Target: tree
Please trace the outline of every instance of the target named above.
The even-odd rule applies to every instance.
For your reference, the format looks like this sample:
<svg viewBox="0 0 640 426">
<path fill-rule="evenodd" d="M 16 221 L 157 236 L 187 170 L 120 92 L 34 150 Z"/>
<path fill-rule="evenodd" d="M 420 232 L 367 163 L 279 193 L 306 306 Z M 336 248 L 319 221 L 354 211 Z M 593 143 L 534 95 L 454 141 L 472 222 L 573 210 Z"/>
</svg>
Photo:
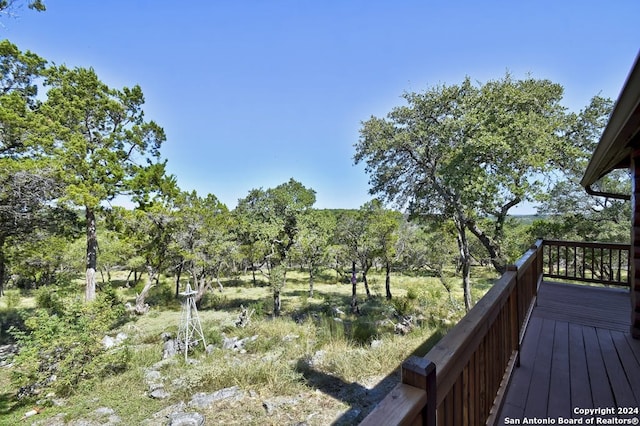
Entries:
<svg viewBox="0 0 640 426">
<path fill-rule="evenodd" d="M 393 264 L 396 260 L 396 247 L 399 236 L 399 230 L 400 224 L 403 219 L 401 212 L 385 209 L 383 208 L 382 203 L 378 200 L 374 200 L 371 204 L 370 222 L 367 231 L 369 237 L 373 242 L 374 247 L 377 256 L 384 266 L 385 272 L 385 294 L 387 299 L 392 299 L 391 286 L 391 269 Z"/>
<path fill-rule="evenodd" d="M 202 198 L 194 191 L 190 193 L 182 193 L 178 198 L 174 215 L 176 219 L 175 241 L 179 249 L 181 262 L 178 266 L 179 271 L 185 267 L 191 274 L 197 292 L 196 303 L 203 297 L 206 290 L 210 288 L 211 277 L 215 277 L 218 286 L 222 292 L 220 275 L 226 265 L 230 265 L 230 258 L 235 246 L 230 233 L 230 216 L 227 207 L 212 194 Z"/>
<path fill-rule="evenodd" d="M 352 290 L 351 309 L 353 313 L 359 312 L 357 293 L 356 265 L 360 266 L 367 298 L 372 297 L 368 286 L 367 275 L 368 271 L 373 264 L 373 258 L 372 247 L 365 242 L 365 234 L 367 226 L 365 214 L 366 210 L 364 206 L 357 211 L 343 211 L 338 217 L 335 233 L 335 238 L 343 247 L 343 254 L 351 263 L 351 278 Z"/>
<path fill-rule="evenodd" d="M 160 161 L 160 147 L 165 138 L 164 131 L 154 121 L 145 121 L 142 106 L 145 98 L 139 86 L 118 90 L 110 88 L 99 80 L 94 70 L 81 68 L 70 69 L 64 66 L 53 66 L 46 71 L 45 85 L 48 89 L 46 102 L 41 106 L 41 111 L 51 124 L 50 129 L 56 137 L 51 153 L 59 176 L 64 180 L 65 192 L 60 201 L 84 208 L 86 224 L 86 284 L 85 299 L 89 301 L 95 299 L 95 277 L 97 258 L 97 245 L 96 214 L 103 203 L 123 194 L 132 196 L 133 200 L 142 203 L 148 202 L 148 194 L 162 185 L 165 162 Z"/>
<path fill-rule="evenodd" d="M 150 307 L 145 303 L 150 291 L 158 282 L 160 273 L 165 270 L 169 263 L 171 246 L 175 238 L 176 220 L 167 202 L 157 202 L 142 209 L 128 210 L 119 210 L 118 213 L 122 216 L 118 219 L 123 223 L 123 230 L 127 235 L 134 236 L 131 240 L 136 253 L 136 259 L 140 259 L 146 273 L 146 281 L 140 293 L 136 295 L 134 310 L 135 314 L 145 314 Z"/>
<path fill-rule="evenodd" d="M 524 201 L 537 200 L 549 183 L 548 173 L 560 166 L 566 157 L 569 122 L 565 109 L 560 103 L 563 92 L 562 87 L 549 81 L 530 78 L 515 80 L 508 74 L 501 79 L 477 86 L 467 78 L 459 85 L 434 87 L 423 93 L 404 93 L 407 105 L 394 108 L 384 119 L 372 117 L 363 124 L 354 159 L 356 163 L 365 162 L 367 173 L 371 175 L 371 192 L 408 209 L 412 215 L 434 215 L 453 220 L 456 231 L 466 308 L 471 308 L 469 232 L 481 241 L 497 271 L 504 272 L 506 259 L 501 250 L 505 220 L 511 208 Z M 480 219 L 491 217 L 491 229 L 481 227 Z"/>
<path fill-rule="evenodd" d="M 629 241 L 630 202 L 615 198 L 589 195 L 579 183 L 607 121 L 612 108 L 612 100 L 595 96 L 589 105 L 578 113 L 570 116 L 570 146 L 564 166 L 554 186 L 539 207 L 539 212 L 546 218 L 536 221 L 531 231 L 534 237 L 592 241 L 617 242 Z M 627 171 L 618 170 L 608 174 L 591 186 L 594 190 L 605 193 L 622 194 L 630 194 L 630 181 Z"/>
<path fill-rule="evenodd" d="M 233 231 L 240 246 L 239 249 L 244 259 L 244 263 L 251 269 L 253 284 L 257 285 L 256 271 L 260 269 L 264 264 L 267 258 L 270 246 L 268 237 L 265 233 L 265 229 L 262 223 L 262 219 L 258 212 L 259 201 L 264 197 L 264 191 L 261 189 L 252 189 L 246 197 L 238 201 L 238 205 L 232 213 L 233 223 Z"/>
<path fill-rule="evenodd" d="M 30 52 L 22 52 L 13 44 L 4 39 L 0 44 L 0 237 L 0 296 L 6 279 L 6 245 L 9 239 L 24 240 L 32 233 L 44 227 L 51 229 L 50 217 L 58 210 L 50 202 L 60 194 L 61 186 L 43 153 L 43 148 L 48 141 L 45 123 L 38 110 L 37 91 L 36 81 L 41 75 L 46 64 L 45 60 Z"/>
<path fill-rule="evenodd" d="M 269 247 L 269 253 L 265 256 L 269 269 L 269 282 L 272 290 L 274 303 L 274 315 L 279 315 L 281 308 L 280 294 L 286 283 L 286 263 L 291 249 L 296 242 L 300 228 L 301 220 L 311 209 L 315 201 L 315 191 L 305 187 L 300 183 L 291 178 L 289 181 L 269 190 L 251 190 L 247 198 L 239 200 L 236 210 L 241 217 L 248 218 L 248 222 L 259 224 L 259 228 L 254 234 Z"/>
<path fill-rule="evenodd" d="M 347 256 L 352 262 L 352 275 L 355 274 L 356 265 L 359 267 L 367 298 L 372 297 L 368 281 L 368 272 L 377 260 L 381 260 L 385 266 L 386 274 L 385 285 L 387 298 L 391 298 L 390 283 L 390 272 L 395 250 L 395 242 L 401 214 L 384 208 L 380 200 L 373 200 L 366 203 L 356 211 L 348 211 L 342 212 L 337 222 L 336 231 L 336 240 L 343 245 Z M 353 313 L 358 311 L 358 306 L 356 291 L 358 282 L 352 279 L 352 297 L 351 306 Z"/>
<path fill-rule="evenodd" d="M 20 3 L 24 3 L 22 1 L 12 0 L 0 0 L 0 12 L 8 15 L 12 15 L 14 10 L 20 6 Z M 28 8 L 36 11 L 41 12 L 46 11 L 46 6 L 42 0 L 31 0 L 26 3 Z"/>
<path fill-rule="evenodd" d="M 309 274 L 309 297 L 313 297 L 315 276 L 319 273 L 321 267 L 325 265 L 329 255 L 329 242 L 336 225 L 335 217 L 329 212 L 325 210 L 312 210 L 302 221 L 296 245 L 296 255 L 299 259 L 301 264 L 306 268 Z"/>
</svg>

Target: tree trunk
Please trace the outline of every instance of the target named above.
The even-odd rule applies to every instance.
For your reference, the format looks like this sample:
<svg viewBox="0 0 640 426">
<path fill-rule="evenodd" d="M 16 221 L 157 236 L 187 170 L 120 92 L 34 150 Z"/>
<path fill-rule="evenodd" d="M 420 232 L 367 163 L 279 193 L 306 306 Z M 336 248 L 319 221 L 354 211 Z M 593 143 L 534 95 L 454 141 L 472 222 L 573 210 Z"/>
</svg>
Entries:
<svg viewBox="0 0 640 426">
<path fill-rule="evenodd" d="M 130 282 L 130 278 L 133 273 L 134 272 L 130 270 L 127 276 L 126 281 L 126 288 L 130 288 L 131 286 Z"/>
<path fill-rule="evenodd" d="M 153 267 L 148 265 L 147 270 L 148 274 L 147 281 L 140 294 L 136 298 L 135 308 L 135 313 L 139 314 L 143 314 L 149 311 L 149 306 L 145 302 L 147 296 L 150 290 L 154 285 L 157 272 Z"/>
<path fill-rule="evenodd" d="M 281 307 L 280 290 L 274 289 L 273 293 L 274 305 L 274 316 L 279 316 L 281 311 Z"/>
<path fill-rule="evenodd" d="M 352 273 L 351 277 L 352 289 L 352 295 L 351 308 L 353 313 L 359 313 L 356 290 L 357 290 L 357 286 L 356 265 L 356 261 L 352 262 Z"/>
<path fill-rule="evenodd" d="M 314 292 L 314 282 L 313 267 L 310 267 L 309 270 L 309 297 L 312 298 L 313 298 Z"/>
<path fill-rule="evenodd" d="M 385 269 L 386 273 L 385 280 L 386 298 L 388 299 L 392 299 L 392 296 L 390 288 L 390 282 L 391 284 L 390 275 L 390 269 L 391 271 L 390 263 L 387 261 L 385 264 Z"/>
<path fill-rule="evenodd" d="M 468 241 L 466 235 L 466 227 L 463 220 L 457 217 L 454 221 L 457 232 L 457 239 L 460 255 L 461 268 L 463 283 L 463 289 L 465 309 L 468 312 L 471 308 L 472 303 L 470 285 L 470 263 L 471 259 Z"/>
<path fill-rule="evenodd" d="M 363 282 L 366 294 L 367 299 L 370 299 L 371 297 L 371 293 L 368 285 L 367 272 L 368 271 L 363 271 L 362 275 L 363 279 Z"/>
<path fill-rule="evenodd" d="M 491 262 L 494 268 L 498 273 L 503 274 L 506 270 L 507 262 L 502 255 L 499 243 L 493 240 L 482 230 L 478 227 L 476 221 L 467 221 L 467 227 L 479 240 L 483 245 L 489 254 Z"/>
<path fill-rule="evenodd" d="M 85 206 L 86 220 L 86 237 L 87 241 L 86 252 L 86 278 L 85 301 L 89 302 L 94 300 L 96 296 L 96 280 L 97 250 L 97 236 L 95 212 L 92 208 Z"/>
<path fill-rule="evenodd" d="M 4 295 L 4 286 L 6 271 L 5 261 L 4 248 L 4 238 L 0 238 L 0 297 Z"/>
<path fill-rule="evenodd" d="M 184 262 L 181 262 L 178 268 L 177 273 L 176 280 L 175 297 L 178 298 L 179 296 L 180 284 L 180 280 Z"/>
<path fill-rule="evenodd" d="M 254 288 L 256 285 L 257 287 L 257 281 L 256 277 L 255 268 L 252 261 L 251 269 L 252 271 L 252 280 Z"/>
<path fill-rule="evenodd" d="M 219 273 L 220 272 L 216 271 L 216 281 L 218 285 L 219 291 L 220 292 L 222 293 L 224 289 L 224 288 L 219 277 Z"/>
</svg>

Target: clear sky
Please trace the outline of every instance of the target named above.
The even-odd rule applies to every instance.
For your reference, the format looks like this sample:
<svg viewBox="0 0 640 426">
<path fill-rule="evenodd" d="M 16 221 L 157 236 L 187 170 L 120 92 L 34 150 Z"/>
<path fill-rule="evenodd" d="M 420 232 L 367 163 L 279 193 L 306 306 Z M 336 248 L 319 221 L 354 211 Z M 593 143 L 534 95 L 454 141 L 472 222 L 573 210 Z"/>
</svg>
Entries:
<svg viewBox="0 0 640 426">
<path fill-rule="evenodd" d="M 213 193 L 231 208 L 253 188 L 271 188 L 292 178 L 317 191 L 317 208 L 357 208 L 371 198 L 363 165 L 353 166 L 354 144 L 358 139 L 361 123 L 372 115 L 383 116 L 400 103 L 403 91 L 421 91 L 435 84 L 458 84 L 467 75 L 480 82 L 502 77 L 507 69 L 518 79 L 529 73 L 536 78 L 547 78 L 565 86 L 565 105 L 577 112 L 596 93 L 616 99 L 640 46 L 640 0 L 395 1 L 359 0 L 200 0 L 182 2 L 163 0 L 113 0 L 105 1 L 45 0 L 48 11 L 39 14 L 24 7 L 16 11 L 17 17 L 0 17 L 0 36 L 57 64 L 94 68 L 101 79 L 114 88 L 139 84 L 146 96 L 145 114 L 164 128 L 168 139 L 161 151 L 182 190 L 196 190 L 202 195 Z"/>
</svg>

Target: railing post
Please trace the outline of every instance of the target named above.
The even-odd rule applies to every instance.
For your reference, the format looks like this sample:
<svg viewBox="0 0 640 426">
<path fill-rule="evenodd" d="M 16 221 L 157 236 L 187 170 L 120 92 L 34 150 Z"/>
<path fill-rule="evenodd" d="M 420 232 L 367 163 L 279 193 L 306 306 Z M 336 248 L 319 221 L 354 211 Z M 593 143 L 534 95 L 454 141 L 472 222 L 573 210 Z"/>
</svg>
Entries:
<svg viewBox="0 0 640 426">
<path fill-rule="evenodd" d="M 427 426 L 436 426 L 437 393 L 436 382 L 436 367 L 434 363 L 423 357 L 411 356 L 402 364 L 402 375 L 401 379 L 402 383 L 413 386 L 420 389 L 424 389 L 427 394 L 427 403 L 422 412 L 423 424 Z"/>
</svg>

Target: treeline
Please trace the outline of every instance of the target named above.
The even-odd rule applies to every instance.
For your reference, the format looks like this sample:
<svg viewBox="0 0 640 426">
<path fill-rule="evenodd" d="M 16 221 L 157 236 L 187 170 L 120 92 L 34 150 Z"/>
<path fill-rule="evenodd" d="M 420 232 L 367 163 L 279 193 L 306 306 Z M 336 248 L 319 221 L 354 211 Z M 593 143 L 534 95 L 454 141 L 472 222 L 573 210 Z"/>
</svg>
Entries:
<svg viewBox="0 0 640 426">
<path fill-rule="evenodd" d="M 367 296 L 371 293 L 366 276 L 374 266 L 386 272 L 385 296 L 392 298 L 391 271 L 426 271 L 441 276 L 444 269 L 456 270 L 463 282 L 466 309 L 470 309 L 470 267 L 474 262 L 490 264 L 500 273 L 537 237 L 611 241 L 628 240 L 629 205 L 623 201 L 588 196 L 578 183 L 611 109 L 611 101 L 595 96 L 580 113 L 571 113 L 561 106 L 563 87 L 546 80 L 514 80 L 510 75 L 478 86 L 467 79 L 460 85 L 434 87 L 422 93 L 406 93 L 404 105 L 393 109 L 384 119 L 374 117 L 363 123 L 360 140 L 355 144 L 355 162 L 364 162 L 377 198 L 355 210 L 317 210 L 314 190 L 293 179 L 274 188 L 250 190 L 232 211 L 214 196 L 180 190 L 173 175 L 167 175 L 160 149 L 166 137 L 161 127 L 143 116 L 144 96 L 140 87 L 112 89 L 100 80 L 94 70 L 53 64 L 4 40 L 0 44 L 0 292 L 6 282 L 23 287 L 55 284 L 85 274 L 85 301 L 96 297 L 96 275 L 107 281 L 112 270 L 130 270 L 133 282 L 144 276 L 145 281 L 133 309 L 145 313 L 147 297 L 162 274 L 175 277 L 176 292 L 186 276 L 201 298 L 208 289 L 222 288 L 222 278 L 245 272 L 264 276 L 273 291 L 274 313 L 281 311 L 280 295 L 290 268 L 303 268 L 309 275 L 309 294 L 319 272 L 330 267 L 342 281 L 353 281 L 352 309 L 357 310 L 356 281 L 362 282 Z M 509 212 L 522 202 L 536 202 L 545 218 L 519 225 Z M 624 174 L 610 174 L 595 189 L 627 193 L 629 184 Z M 127 196 L 137 207 L 130 209 L 109 206 L 117 196 Z M 387 209 L 382 201 L 395 203 L 403 211 Z"/>
</svg>

